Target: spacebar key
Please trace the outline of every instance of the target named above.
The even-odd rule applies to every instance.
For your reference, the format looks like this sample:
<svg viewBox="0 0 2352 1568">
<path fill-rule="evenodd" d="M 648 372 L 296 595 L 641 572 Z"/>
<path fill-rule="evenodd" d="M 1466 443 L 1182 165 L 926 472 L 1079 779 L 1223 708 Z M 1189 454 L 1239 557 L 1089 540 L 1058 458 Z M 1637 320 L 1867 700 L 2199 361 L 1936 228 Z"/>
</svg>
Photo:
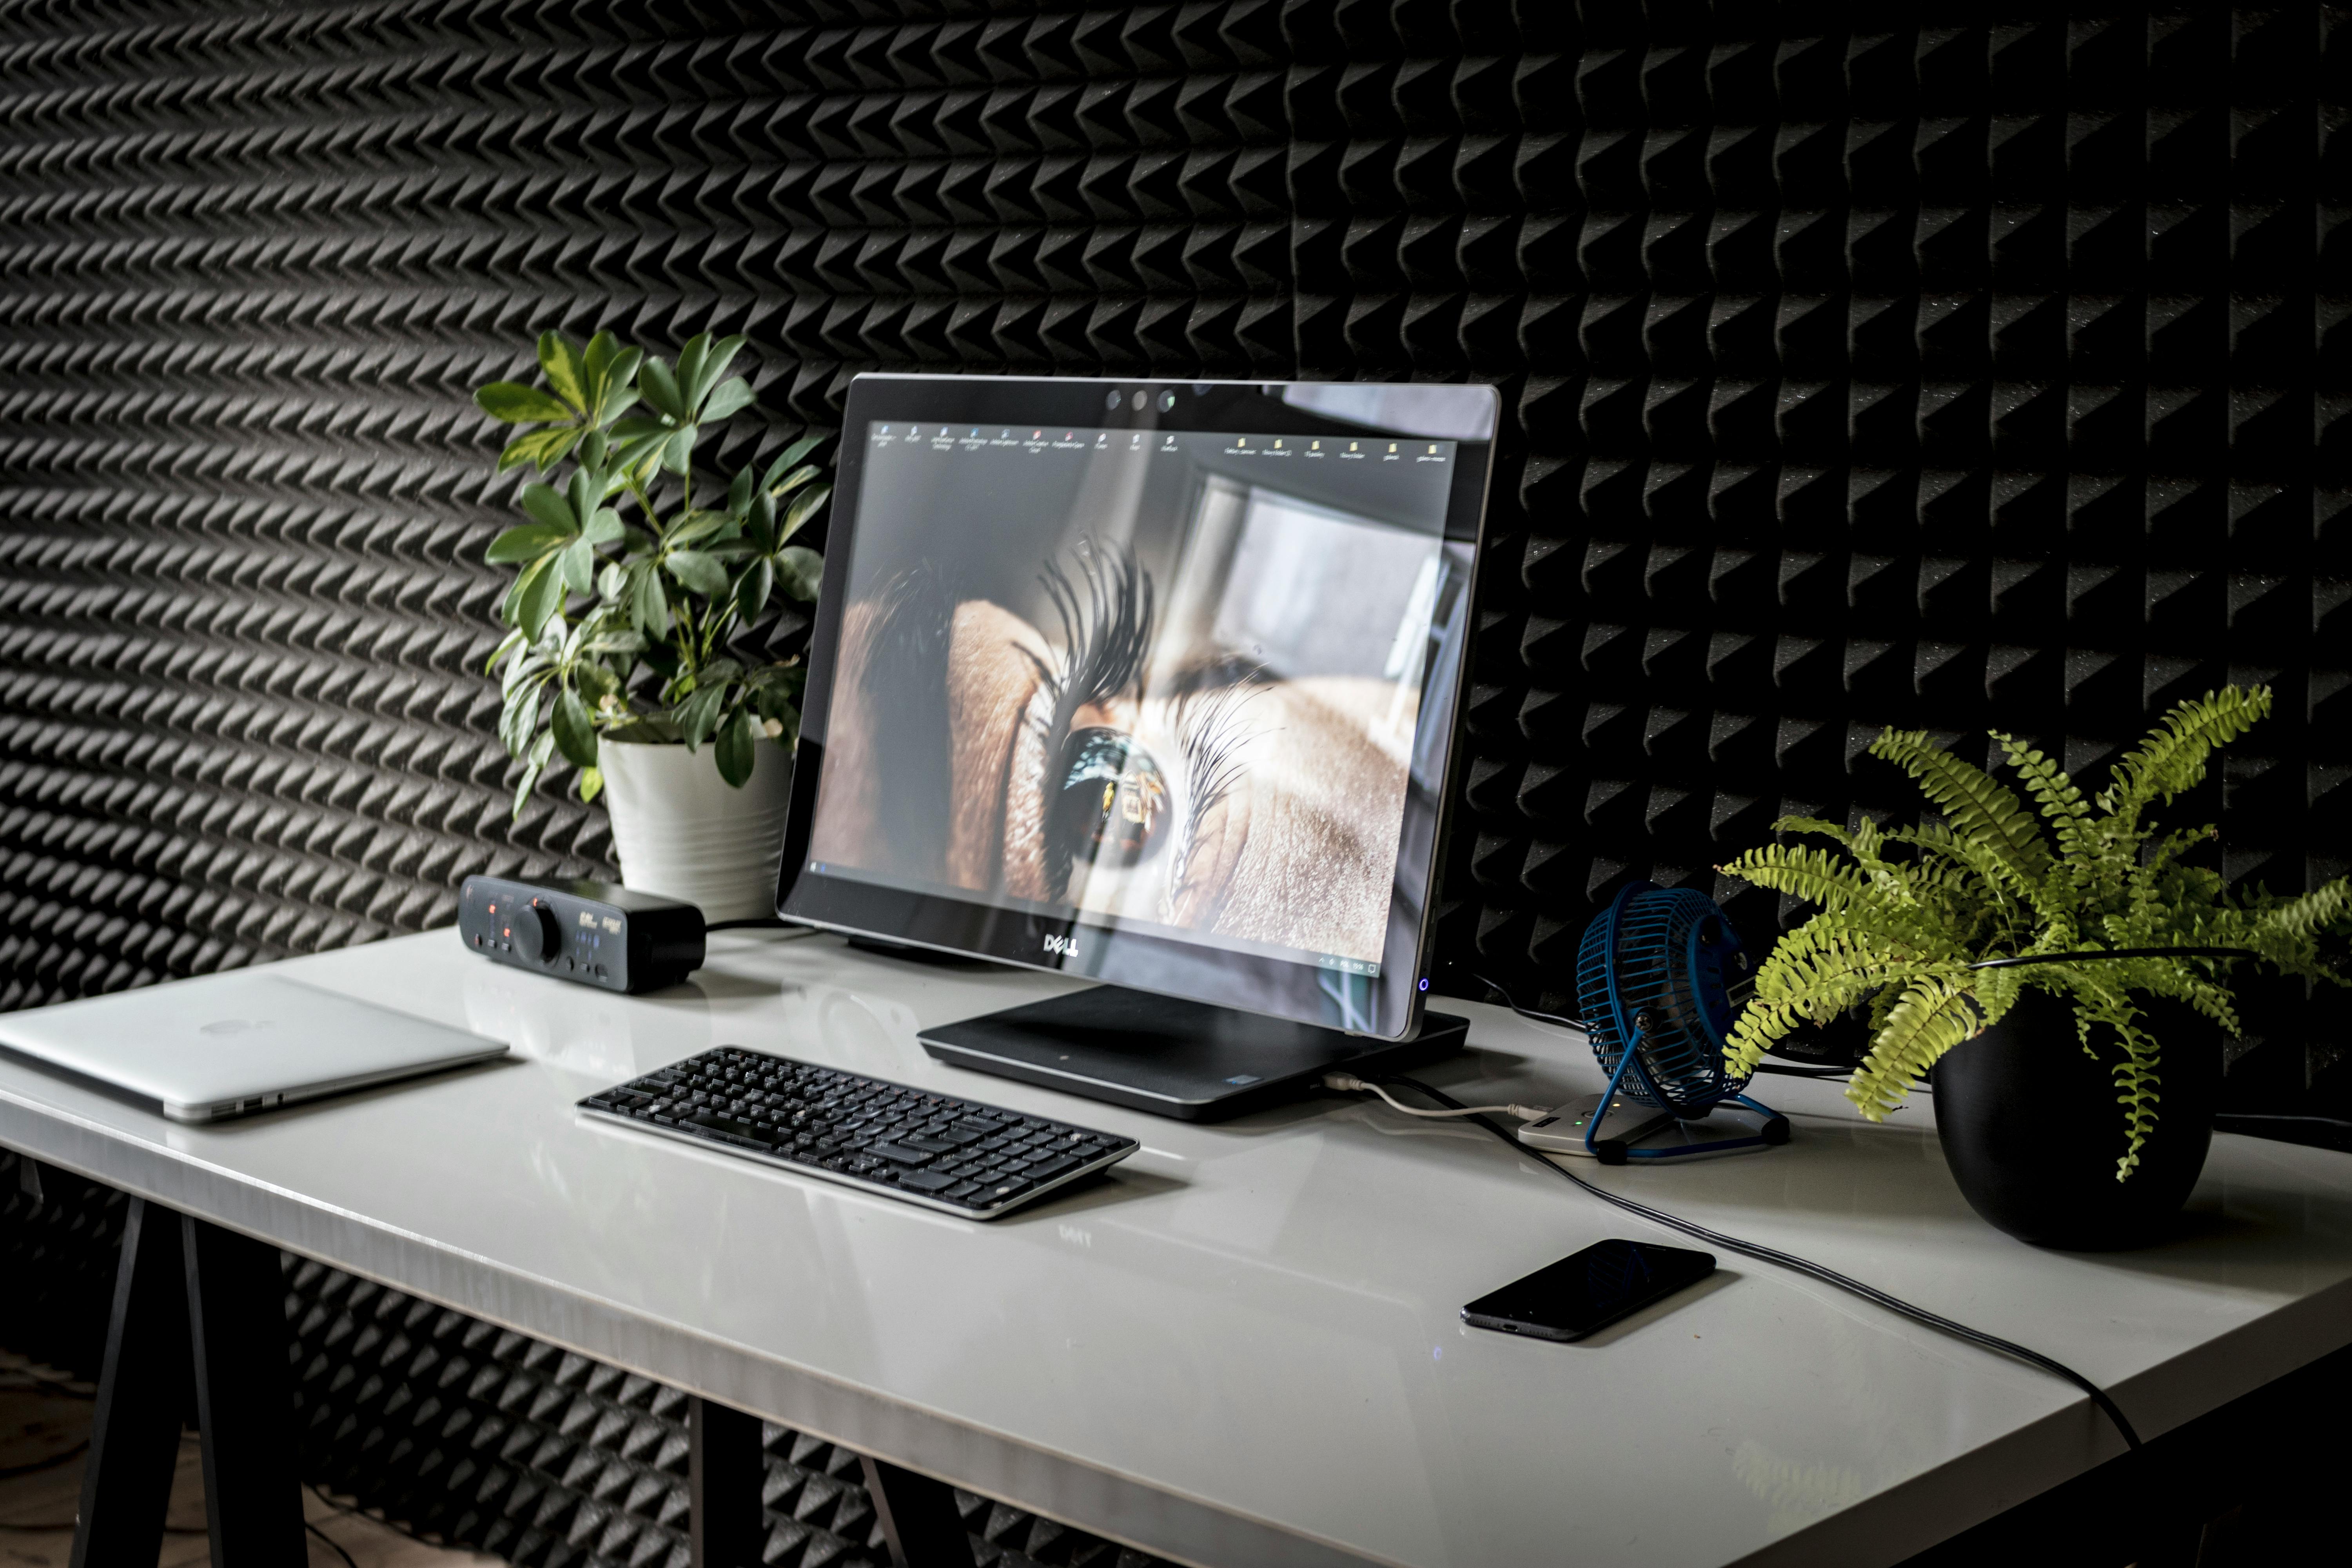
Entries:
<svg viewBox="0 0 2352 1568">
<path fill-rule="evenodd" d="M 960 1184 L 965 1178 L 947 1174 L 938 1171 L 910 1171 L 899 1178 L 897 1184 L 901 1188 L 928 1192 L 939 1191 Z"/>
</svg>

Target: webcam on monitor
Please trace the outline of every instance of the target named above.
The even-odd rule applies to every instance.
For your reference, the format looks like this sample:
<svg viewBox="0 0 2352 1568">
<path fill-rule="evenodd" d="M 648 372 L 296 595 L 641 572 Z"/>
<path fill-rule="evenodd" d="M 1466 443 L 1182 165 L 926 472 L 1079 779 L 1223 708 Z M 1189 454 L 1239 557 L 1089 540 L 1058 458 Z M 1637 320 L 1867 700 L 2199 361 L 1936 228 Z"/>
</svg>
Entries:
<svg viewBox="0 0 2352 1568">
<path fill-rule="evenodd" d="M 924 1034 L 935 1056 L 1175 1116 L 1224 1115 L 1341 1063 L 1357 1072 L 1458 1045 L 1462 1025 L 1422 1009 L 1497 404 L 1487 386 L 862 375 L 850 389 L 778 901 L 783 918 L 920 949 L 982 957 L 1103 982 L 1101 986 Z"/>
</svg>

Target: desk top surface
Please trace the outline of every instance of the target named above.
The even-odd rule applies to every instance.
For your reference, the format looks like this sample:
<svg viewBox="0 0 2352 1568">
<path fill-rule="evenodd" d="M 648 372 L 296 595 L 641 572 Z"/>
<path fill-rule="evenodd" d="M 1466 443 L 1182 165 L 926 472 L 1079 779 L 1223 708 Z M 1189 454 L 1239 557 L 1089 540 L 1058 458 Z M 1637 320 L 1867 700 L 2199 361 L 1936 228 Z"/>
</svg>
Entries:
<svg viewBox="0 0 2352 1568">
<path fill-rule="evenodd" d="M 182 1126 L 15 1063 L 0 1063 L 0 1142 L 421 1295 L 1183 1561 L 1224 1563 L 1675 1563 L 1895 1562 L 2116 1452 L 2116 1438 L 2073 1388 L 1780 1270 L 1728 1255 L 1710 1282 L 1575 1346 L 1467 1329 L 1462 1303 L 1608 1235 L 1677 1240 L 1603 1205 L 1473 1128 L 1413 1122 L 1364 1100 L 1318 1098 L 1213 1127 L 1170 1121 L 939 1065 L 915 1031 L 1067 988 L 1045 975 L 902 963 L 797 933 L 720 933 L 694 983 L 651 997 L 620 998 L 480 962 L 445 931 L 289 963 L 298 977 L 510 1041 L 511 1061 L 209 1128 Z M 2018 1245 L 1970 1214 L 1945 1170 L 1924 1102 L 1878 1128 L 1859 1121 L 1831 1085 L 1768 1079 L 1758 1090 L 1796 1123 L 1788 1148 L 1676 1167 L 1579 1171 L 1708 1226 L 1810 1257 L 1948 1315 L 2056 1356 L 2107 1386 L 2150 1436 L 2352 1341 L 2352 1157 L 2220 1135 L 2179 1239 L 2141 1253 L 2062 1256 Z M 1144 1148 L 1110 1177 L 989 1225 L 963 1220 L 589 1120 L 571 1108 L 583 1093 L 730 1042 L 1131 1134 Z M 1601 1086 L 1581 1037 L 1472 1005 L 1471 1050 L 1426 1076 L 1479 1099 L 1552 1103 Z"/>
</svg>

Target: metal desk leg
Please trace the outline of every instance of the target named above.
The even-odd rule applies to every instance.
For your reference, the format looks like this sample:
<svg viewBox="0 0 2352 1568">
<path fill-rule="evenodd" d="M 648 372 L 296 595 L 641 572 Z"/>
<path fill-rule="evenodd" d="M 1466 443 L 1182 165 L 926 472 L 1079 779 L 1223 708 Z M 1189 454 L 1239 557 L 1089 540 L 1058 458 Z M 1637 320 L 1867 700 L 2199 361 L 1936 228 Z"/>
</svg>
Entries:
<svg viewBox="0 0 2352 1568">
<path fill-rule="evenodd" d="M 971 1568 L 975 1559 L 950 1488 L 945 1483 L 870 1457 L 861 1457 L 865 1483 L 876 1507 L 895 1568 Z"/>
<path fill-rule="evenodd" d="M 765 1544 L 762 1493 L 766 1476 L 760 1419 L 701 1397 L 693 1397 L 688 1405 L 690 1536 L 693 1568 L 759 1568 Z"/>
<path fill-rule="evenodd" d="M 306 1568 L 307 1559 L 282 1275 L 277 1248 L 187 1216 L 183 1221 L 182 1241 L 213 1564 L 222 1568 Z"/>
<path fill-rule="evenodd" d="M 72 1568 L 154 1568 L 162 1545 L 189 1373 L 189 1342 L 179 1216 L 134 1198 L 129 1202 L 70 1563 Z"/>
</svg>

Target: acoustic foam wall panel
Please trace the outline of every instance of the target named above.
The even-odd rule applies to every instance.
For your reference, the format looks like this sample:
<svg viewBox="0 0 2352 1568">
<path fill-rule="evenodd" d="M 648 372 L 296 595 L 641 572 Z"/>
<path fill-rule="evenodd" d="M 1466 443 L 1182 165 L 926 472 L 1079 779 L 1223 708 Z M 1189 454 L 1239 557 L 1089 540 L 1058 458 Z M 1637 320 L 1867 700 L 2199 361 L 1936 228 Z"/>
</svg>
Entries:
<svg viewBox="0 0 2352 1568">
<path fill-rule="evenodd" d="M 705 328 L 748 332 L 778 435 L 835 423 L 846 378 L 861 367 L 1489 379 L 1507 405 L 1443 955 L 1557 1005 L 1569 946 L 1594 906 L 1630 876 L 1715 889 L 1756 937 L 1788 912 L 1710 871 L 1784 811 L 1908 810 L 1901 781 L 1860 753 L 1882 724 L 2021 732 L 2093 775 L 2168 705 L 2228 679 L 2272 681 L 2280 707 L 2188 809 L 2220 817 L 2227 868 L 2290 889 L 2352 867 L 2347 482 L 2346 13 L 2340 6 L 2002 7 L 1460 0 L 1230 0 L 1093 8 L 431 0 L 305 5 L 54 0 L 0 11 L 0 1005 L 22 1005 L 446 922 L 465 872 L 610 869 L 602 813 L 544 795 L 510 827 L 487 655 L 499 577 L 478 562 L 508 504 L 469 386 L 524 368 L 531 333 L 608 325 L 659 348 Z M 2330 1098 L 2343 1027 L 2294 994 L 2272 997 L 2231 1090 L 2282 1108 Z"/>
</svg>

